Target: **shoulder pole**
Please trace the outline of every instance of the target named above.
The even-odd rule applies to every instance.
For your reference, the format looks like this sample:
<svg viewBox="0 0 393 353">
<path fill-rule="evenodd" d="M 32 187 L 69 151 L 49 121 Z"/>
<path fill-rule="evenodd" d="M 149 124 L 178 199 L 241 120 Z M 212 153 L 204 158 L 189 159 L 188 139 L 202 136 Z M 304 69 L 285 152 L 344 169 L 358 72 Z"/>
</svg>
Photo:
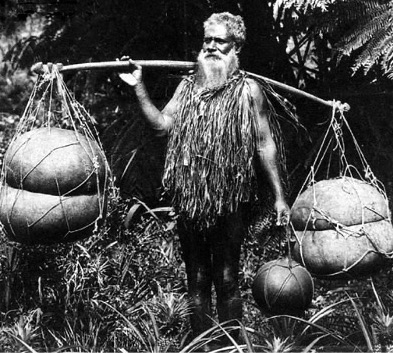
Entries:
<svg viewBox="0 0 393 353">
<path fill-rule="evenodd" d="M 312 100 L 319 103 L 336 109 L 338 105 L 342 110 L 346 111 L 350 109 L 350 106 L 346 103 L 340 104 L 342 103 L 330 100 L 325 100 L 316 96 L 296 88 L 272 79 L 249 72 L 247 72 L 248 76 L 263 80 L 271 85 L 289 93 Z M 81 70 L 87 70 L 108 69 L 120 71 L 127 71 L 129 67 L 129 61 L 108 61 L 106 62 L 96 62 L 68 65 L 56 64 L 60 72 L 69 72 Z M 179 61 L 157 60 L 135 60 L 134 62 L 142 67 L 151 68 L 155 68 L 170 69 L 191 71 L 195 69 L 197 63 L 189 61 Z M 41 74 L 45 72 L 45 65 L 41 62 L 33 65 L 31 69 L 34 73 Z"/>
</svg>

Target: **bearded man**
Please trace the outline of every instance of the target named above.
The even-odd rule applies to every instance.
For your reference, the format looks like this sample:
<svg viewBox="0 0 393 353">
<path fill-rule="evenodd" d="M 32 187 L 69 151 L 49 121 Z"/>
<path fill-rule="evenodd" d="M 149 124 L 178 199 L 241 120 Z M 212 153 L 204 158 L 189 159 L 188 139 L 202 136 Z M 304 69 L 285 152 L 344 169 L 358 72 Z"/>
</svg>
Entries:
<svg viewBox="0 0 393 353">
<path fill-rule="evenodd" d="M 142 80 L 142 69 L 132 61 L 133 73 L 123 73 L 119 76 L 134 89 L 143 113 L 150 125 L 160 136 L 168 133 L 169 137 L 163 180 L 164 191 L 170 196 L 174 208 L 178 214 L 178 230 L 187 273 L 189 296 L 193 303 L 193 313 L 191 317 L 191 325 L 195 336 L 212 327 L 212 287 L 214 283 L 217 299 L 217 310 L 219 321 L 242 320 L 242 306 L 238 284 L 239 263 L 242 243 L 245 236 L 244 207 L 258 199 L 258 189 L 270 187 L 274 200 L 273 205 L 276 215 L 276 225 L 286 225 L 289 219 L 289 208 L 285 199 L 280 173 L 277 149 L 269 123 L 266 98 L 260 85 L 239 68 L 238 55 L 245 41 L 245 27 L 241 17 L 225 12 L 214 14 L 205 21 L 203 45 L 198 57 L 198 65 L 196 73 L 184 79 L 177 88 L 173 97 L 162 111 L 158 110 L 151 101 Z"/>
</svg>

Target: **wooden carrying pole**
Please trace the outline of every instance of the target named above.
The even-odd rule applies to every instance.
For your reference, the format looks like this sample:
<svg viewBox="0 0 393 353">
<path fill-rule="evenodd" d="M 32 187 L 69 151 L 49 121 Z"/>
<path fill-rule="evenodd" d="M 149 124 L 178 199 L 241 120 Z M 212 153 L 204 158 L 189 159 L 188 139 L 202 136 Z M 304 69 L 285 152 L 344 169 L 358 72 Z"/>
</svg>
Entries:
<svg viewBox="0 0 393 353">
<path fill-rule="evenodd" d="M 349 104 L 329 100 L 325 100 L 296 88 L 266 77 L 252 73 L 247 72 L 248 75 L 265 81 L 273 86 L 295 95 L 307 98 L 321 104 L 335 108 L 339 107 L 341 109 L 346 111 L 350 109 Z M 106 62 L 96 62 L 68 65 L 64 66 L 61 64 L 56 64 L 60 72 L 68 72 L 82 70 L 87 70 L 108 69 L 120 71 L 128 71 L 131 65 L 129 61 L 108 61 Z M 161 68 L 165 69 L 188 70 L 186 71 L 194 70 L 196 66 L 196 62 L 186 61 L 151 60 L 134 60 L 133 63 L 147 68 Z M 44 72 L 44 63 L 38 63 L 32 66 L 32 71 L 40 74 Z M 54 65 L 52 64 L 47 64 L 47 66 Z"/>
<path fill-rule="evenodd" d="M 63 72 L 81 70 L 108 69 L 123 71 L 122 70 L 128 71 L 130 67 L 129 61 L 109 61 L 107 62 L 86 63 L 63 66 L 59 71 Z M 167 69 L 188 70 L 193 70 L 196 65 L 194 62 L 186 61 L 177 61 L 155 60 L 135 60 L 134 63 L 143 67 L 152 68 L 163 68 Z"/>
</svg>

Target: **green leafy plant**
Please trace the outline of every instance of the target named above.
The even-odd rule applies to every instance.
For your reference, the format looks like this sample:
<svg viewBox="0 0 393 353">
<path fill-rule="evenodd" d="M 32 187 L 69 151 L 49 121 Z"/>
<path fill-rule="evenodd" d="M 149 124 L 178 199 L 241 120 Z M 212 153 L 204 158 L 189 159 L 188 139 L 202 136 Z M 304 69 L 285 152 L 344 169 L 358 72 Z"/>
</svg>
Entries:
<svg viewBox="0 0 393 353">
<path fill-rule="evenodd" d="M 27 346 L 31 351 L 38 347 L 42 348 L 41 342 L 42 338 L 40 334 L 40 326 L 42 319 L 43 312 L 38 308 L 34 310 L 31 310 L 25 314 L 21 313 L 17 318 L 15 323 L 11 326 L 3 328 L 2 332 L 6 334 L 13 340 L 15 345 L 19 351 L 23 351 Z"/>
<path fill-rule="evenodd" d="M 375 300 L 372 304 L 372 310 L 368 311 L 359 301 L 352 298 L 350 299 L 355 311 L 358 322 L 359 328 L 362 333 L 368 349 L 370 351 L 375 351 L 379 350 L 383 352 L 388 352 L 393 343 L 393 317 L 390 313 L 389 310 L 382 301 L 376 289 L 374 282 L 371 279 L 371 285 Z"/>
<path fill-rule="evenodd" d="M 320 36 L 329 35 L 336 39 L 334 42 L 334 49 L 338 55 L 337 56 L 338 63 L 345 56 L 353 56 L 354 62 L 352 69 L 354 74 L 360 69 L 364 69 L 364 74 L 367 74 L 372 67 L 380 66 L 385 74 L 391 79 L 393 78 L 393 42 L 391 34 L 393 29 L 392 12 L 393 14 L 393 2 L 380 0 L 296 0 L 292 1 L 277 1 L 287 9 L 292 9 L 309 15 L 311 26 Z"/>
</svg>

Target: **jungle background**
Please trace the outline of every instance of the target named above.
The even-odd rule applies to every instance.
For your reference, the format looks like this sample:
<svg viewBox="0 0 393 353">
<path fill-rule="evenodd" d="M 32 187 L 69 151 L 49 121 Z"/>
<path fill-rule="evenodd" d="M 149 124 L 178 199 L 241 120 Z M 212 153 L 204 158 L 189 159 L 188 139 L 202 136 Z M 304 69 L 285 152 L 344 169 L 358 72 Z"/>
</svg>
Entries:
<svg viewBox="0 0 393 353">
<path fill-rule="evenodd" d="M 203 35 L 202 23 L 213 12 L 229 11 L 243 16 L 247 29 L 247 42 L 241 54 L 242 68 L 301 89 L 326 100 L 336 100 L 351 105 L 345 116 L 374 174 L 384 184 L 390 202 L 393 195 L 392 173 L 393 157 L 391 140 L 393 125 L 391 118 L 392 100 L 392 1 L 354 0 L 279 0 L 275 1 L 235 0 L 147 0 L 25 1 L 5 0 L 0 3 L 0 153 L 2 158 L 28 101 L 37 76 L 30 68 L 36 62 L 70 64 L 114 60 L 128 54 L 133 59 L 194 60 L 200 48 Z M 134 96 L 112 70 L 86 71 L 64 73 L 68 88 L 89 112 L 94 120 L 116 179 L 111 190 L 106 223 L 98 233 L 80 242 L 50 246 L 27 246 L 9 241 L 3 233 L 1 237 L 0 307 L 1 311 L 0 351 L 189 351 L 198 350 L 202 341 L 217 333 L 209 332 L 197 341 L 190 341 L 187 317 L 190 309 L 186 293 L 186 281 L 177 241 L 175 215 L 157 203 L 157 174 L 162 155 L 148 153 L 157 148 L 144 128 Z M 315 291 L 312 305 L 302 317 L 270 316 L 255 305 L 251 292 L 252 281 L 258 267 L 284 253 L 285 239 L 278 235 L 271 238 L 257 239 L 251 236 L 247 239 L 242 257 L 241 286 L 245 307 L 242 334 L 244 346 L 234 346 L 237 351 L 390 351 L 393 343 L 393 318 L 388 311 L 393 299 L 390 263 L 374 277 L 334 281 L 315 279 Z M 284 91 L 276 90 L 289 101 L 304 129 L 283 124 L 288 168 L 288 200 L 293 202 L 307 174 L 332 115 L 332 107 Z M 144 69 L 146 84 L 153 100 L 161 107 L 167 102 L 184 73 L 165 69 Z M 120 176 L 135 150 L 137 154 L 134 164 L 140 175 Z M 143 214 L 130 220 L 129 210 L 137 198 L 142 201 Z M 349 148 L 348 157 L 355 153 Z"/>
</svg>

